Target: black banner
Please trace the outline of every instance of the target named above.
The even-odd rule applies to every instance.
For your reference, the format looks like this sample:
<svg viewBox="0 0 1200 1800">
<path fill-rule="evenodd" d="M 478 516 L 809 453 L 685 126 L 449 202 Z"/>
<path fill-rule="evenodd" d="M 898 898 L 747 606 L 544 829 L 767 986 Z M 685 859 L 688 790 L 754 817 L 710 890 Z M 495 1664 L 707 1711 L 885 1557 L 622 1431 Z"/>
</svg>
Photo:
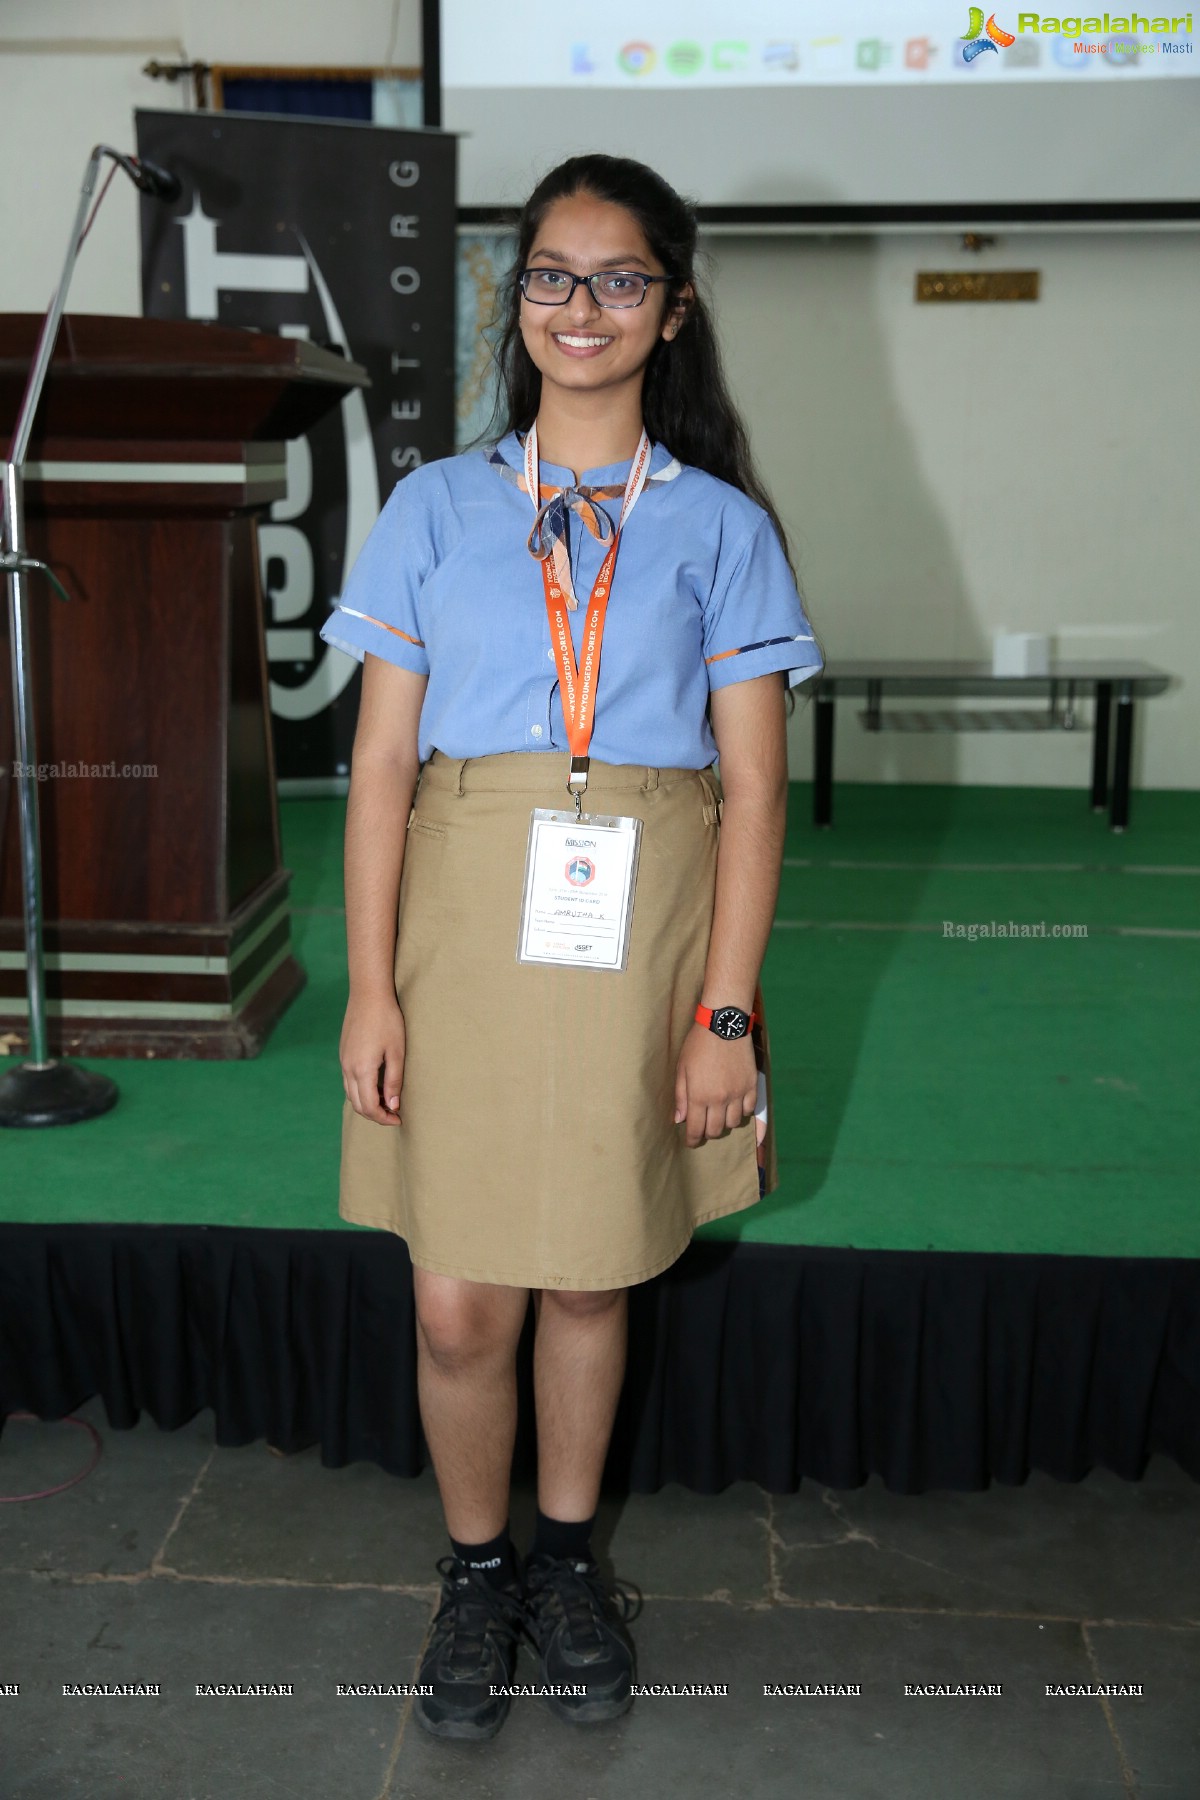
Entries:
<svg viewBox="0 0 1200 1800">
<path fill-rule="evenodd" d="M 230 113 L 137 112 L 137 153 L 169 169 L 182 180 L 182 196 L 171 207 L 144 198 L 141 209 L 143 313 L 148 317 L 205 320 L 309 338 L 367 367 L 373 386 L 349 395 L 309 436 L 288 445 L 288 493 L 259 525 L 277 772 L 281 781 L 320 781 L 348 773 L 358 689 L 358 666 L 316 635 L 394 481 L 425 461 L 454 453 L 456 139 L 438 132 Z"/>
</svg>

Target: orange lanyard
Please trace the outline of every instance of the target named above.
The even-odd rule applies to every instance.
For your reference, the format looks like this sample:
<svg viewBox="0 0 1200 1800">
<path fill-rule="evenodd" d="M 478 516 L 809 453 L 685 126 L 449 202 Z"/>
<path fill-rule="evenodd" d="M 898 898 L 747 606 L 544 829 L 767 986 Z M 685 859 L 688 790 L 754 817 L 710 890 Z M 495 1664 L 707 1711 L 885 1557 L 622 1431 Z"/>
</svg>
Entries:
<svg viewBox="0 0 1200 1800">
<path fill-rule="evenodd" d="M 606 613 L 621 532 L 646 481 L 651 453 L 650 441 L 644 427 L 628 478 L 616 533 L 605 555 L 590 596 L 584 623 L 581 662 L 576 660 L 564 595 L 549 555 L 541 560 L 548 618 L 571 756 L 567 789 L 575 798 L 577 815 L 581 813 L 582 795 L 587 785 L 590 744 L 594 728 L 596 692 Z M 540 509 L 536 423 L 530 427 L 525 444 L 526 483 L 536 510 Z"/>
</svg>

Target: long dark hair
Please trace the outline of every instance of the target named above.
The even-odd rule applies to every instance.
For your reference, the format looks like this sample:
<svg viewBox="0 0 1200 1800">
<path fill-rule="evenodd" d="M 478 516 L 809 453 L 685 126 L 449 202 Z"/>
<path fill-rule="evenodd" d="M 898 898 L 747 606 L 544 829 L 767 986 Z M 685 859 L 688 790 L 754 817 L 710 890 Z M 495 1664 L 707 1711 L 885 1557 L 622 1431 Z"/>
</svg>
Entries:
<svg viewBox="0 0 1200 1800">
<path fill-rule="evenodd" d="M 654 254 L 674 280 L 666 287 L 666 313 L 688 282 L 695 292 L 682 327 L 671 342 L 658 339 L 646 365 L 642 394 L 642 416 L 650 439 L 663 443 L 676 458 L 738 487 L 768 513 L 795 578 L 796 572 L 786 533 L 755 467 L 744 424 L 729 392 L 705 283 L 698 276 L 696 209 L 651 168 L 635 160 L 597 152 L 570 157 L 545 174 L 508 226 L 517 236 L 515 258 L 497 288 L 495 314 L 488 331 L 498 383 L 492 418 L 473 443 L 496 442 L 511 431 L 526 432 L 535 419 L 540 401 L 541 377 L 524 344 L 520 328 L 521 293 L 518 280 L 546 214 L 555 201 L 583 194 L 620 206 L 636 220 Z"/>
</svg>

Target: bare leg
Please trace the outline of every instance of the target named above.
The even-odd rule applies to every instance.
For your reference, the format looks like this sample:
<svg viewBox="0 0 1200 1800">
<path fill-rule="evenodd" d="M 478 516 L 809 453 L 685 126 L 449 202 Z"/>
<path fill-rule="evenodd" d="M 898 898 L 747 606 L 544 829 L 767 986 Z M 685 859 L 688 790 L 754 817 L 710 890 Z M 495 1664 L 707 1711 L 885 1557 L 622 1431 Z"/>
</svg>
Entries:
<svg viewBox="0 0 1200 1800">
<path fill-rule="evenodd" d="M 515 1354 L 529 1302 L 530 1290 L 439 1275 L 413 1267 L 417 1319 L 418 1393 L 423 1427 L 435 1468 L 449 1535 L 461 1542 L 480 1544 L 498 1535 L 507 1522 L 516 1419 Z"/>
<path fill-rule="evenodd" d="M 625 1372 L 627 1339 L 627 1288 L 600 1291 L 534 1290 L 536 1325 L 534 1369 L 538 1448 L 538 1505 L 546 1515 L 565 1521 L 586 1520 L 595 1513 L 605 1461 Z"/>
</svg>

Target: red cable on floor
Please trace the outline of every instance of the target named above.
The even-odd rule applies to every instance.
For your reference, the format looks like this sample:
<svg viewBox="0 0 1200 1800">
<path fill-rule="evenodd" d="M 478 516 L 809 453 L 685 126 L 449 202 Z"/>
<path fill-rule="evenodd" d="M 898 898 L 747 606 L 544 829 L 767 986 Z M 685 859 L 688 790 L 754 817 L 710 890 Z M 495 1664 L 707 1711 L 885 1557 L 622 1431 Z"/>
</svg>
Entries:
<svg viewBox="0 0 1200 1800">
<path fill-rule="evenodd" d="M 0 1495 L 0 1504 L 42 1499 L 63 1491 L 76 1484 L 90 1474 L 99 1461 L 103 1448 L 102 1440 L 93 1426 L 87 1421 L 68 1415 L 62 1421 L 52 1421 L 80 1426 L 90 1434 L 96 1446 L 91 1462 L 78 1474 L 67 1481 L 49 1489 L 26 1494 Z M 6 1422 L 14 1420 L 42 1423 L 35 1414 L 27 1412 L 15 1412 L 7 1415 Z"/>
</svg>

